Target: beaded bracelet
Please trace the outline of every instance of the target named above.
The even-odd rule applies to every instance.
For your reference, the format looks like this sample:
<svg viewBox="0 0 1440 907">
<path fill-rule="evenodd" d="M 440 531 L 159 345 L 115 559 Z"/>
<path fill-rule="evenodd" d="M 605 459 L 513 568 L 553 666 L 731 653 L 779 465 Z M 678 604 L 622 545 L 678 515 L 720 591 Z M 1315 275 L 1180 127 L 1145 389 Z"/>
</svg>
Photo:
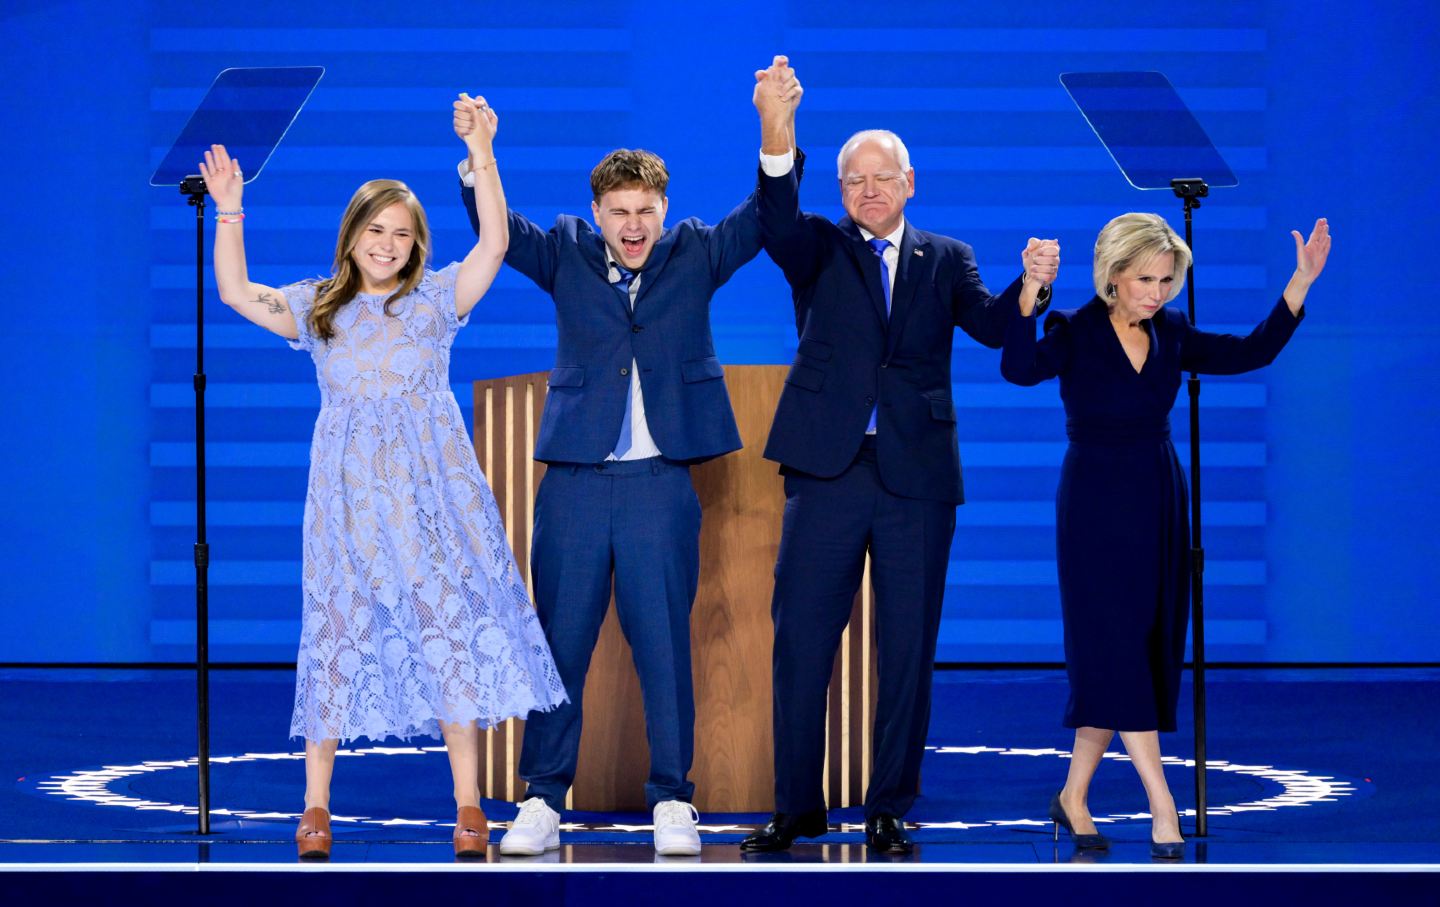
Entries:
<svg viewBox="0 0 1440 907">
<path fill-rule="evenodd" d="M 228 215 L 216 215 L 216 222 L 223 224 L 235 224 L 243 222 L 246 216 L 242 213 Z"/>
<path fill-rule="evenodd" d="M 228 211 L 216 209 L 215 213 L 218 215 L 239 215 L 243 213 L 243 207 L 232 211 Z"/>
</svg>

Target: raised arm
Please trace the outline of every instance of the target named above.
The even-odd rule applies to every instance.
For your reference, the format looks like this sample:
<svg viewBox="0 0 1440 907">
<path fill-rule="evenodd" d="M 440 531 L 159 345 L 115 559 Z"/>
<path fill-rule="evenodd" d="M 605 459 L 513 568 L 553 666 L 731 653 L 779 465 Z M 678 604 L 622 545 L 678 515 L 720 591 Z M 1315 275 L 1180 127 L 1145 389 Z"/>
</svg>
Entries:
<svg viewBox="0 0 1440 907">
<path fill-rule="evenodd" d="M 454 129 L 466 144 L 469 171 L 474 174 L 474 199 L 478 233 L 477 242 L 462 262 L 456 277 L 455 300 L 457 315 L 463 319 L 490 287 L 504 259 L 509 243 L 508 218 L 493 143 L 498 127 L 498 116 L 483 97 L 472 98 L 463 92 L 454 105 Z M 469 116 L 462 116 L 462 107 L 469 108 Z"/>
<path fill-rule="evenodd" d="M 1286 287 L 1283 296 L 1292 314 L 1298 316 L 1310 287 L 1323 270 L 1328 259 L 1331 243 L 1327 218 L 1318 218 L 1307 241 L 1303 241 L 1300 232 L 1291 230 L 1291 234 L 1296 247 L 1297 262 L 1296 269 Z"/>
<path fill-rule="evenodd" d="M 951 305 L 955 324 L 980 343 L 991 348 L 1000 348 L 1007 338 L 1006 332 L 1017 312 L 1021 318 L 1029 318 L 1044 308 L 1037 303 L 1040 291 L 1055 281 L 1060 261 L 1059 241 L 1052 239 L 1043 240 L 1031 237 L 1022 251 L 1023 275 L 998 294 L 992 295 L 981 280 L 972 249 L 962 243 L 962 254 L 959 259 L 959 273 L 951 288 Z"/>
<path fill-rule="evenodd" d="M 1037 319 L 1032 312 L 1012 319 L 1006 330 L 1000 368 L 1002 376 L 1009 382 L 1023 386 L 1033 386 L 1063 373 L 1068 367 L 1070 356 L 1070 326 L 1068 313 L 1051 313 L 1045 321 L 1045 335 L 1037 342 L 1035 336 L 1035 323 Z"/>
<path fill-rule="evenodd" d="M 1303 242 L 1299 233 L 1292 231 L 1297 257 L 1296 268 L 1282 295 L 1269 314 L 1255 329 L 1245 336 L 1211 333 L 1199 330 L 1182 318 L 1184 332 L 1181 350 L 1182 369 L 1211 374 L 1239 374 L 1269 365 L 1288 341 L 1304 316 L 1304 303 L 1310 287 L 1324 269 L 1330 249 L 1329 223 L 1322 217 L 1316 223 L 1308 240 Z"/>
<path fill-rule="evenodd" d="M 217 209 L 213 263 L 217 286 L 222 301 L 248 320 L 282 337 L 293 340 L 299 337 L 294 316 L 280 290 L 249 280 L 243 238 L 243 177 L 238 160 L 231 159 L 223 145 L 212 145 L 199 169 Z"/>
<path fill-rule="evenodd" d="M 1028 317 L 1034 312 L 1040 292 L 1044 288 L 1050 287 L 1056 279 L 1060 262 L 1060 247 L 1057 239 L 1044 240 L 1031 237 L 1022 253 L 1022 266 L 1024 270 L 1024 277 L 1019 302 L 1021 315 Z"/>
<path fill-rule="evenodd" d="M 755 71 L 756 84 L 752 98 L 761 118 L 761 153 L 770 156 L 781 156 L 795 151 L 795 112 L 803 96 L 803 89 L 784 55 L 776 55 L 769 69 Z"/>
<path fill-rule="evenodd" d="M 558 264 L 558 236 L 555 231 L 546 231 L 515 211 L 507 211 L 508 247 L 504 261 L 533 281 L 547 293 L 553 293 L 556 269 Z M 472 169 L 478 162 L 468 158 L 460 164 L 461 198 L 473 229 L 479 235 L 483 232 L 477 204 L 475 183 L 480 176 Z M 474 99 L 454 101 L 454 123 L 456 132 L 463 140 L 478 118 Z"/>
<path fill-rule="evenodd" d="M 792 287 L 811 282 L 819 267 L 820 247 L 813 228 L 802 215 L 799 205 L 799 182 L 803 166 L 803 157 L 796 144 L 795 113 L 804 92 L 784 56 L 776 56 L 770 68 L 757 71 L 753 100 L 761 119 L 761 167 L 759 209 L 762 241 L 767 252 L 785 274 Z"/>
</svg>

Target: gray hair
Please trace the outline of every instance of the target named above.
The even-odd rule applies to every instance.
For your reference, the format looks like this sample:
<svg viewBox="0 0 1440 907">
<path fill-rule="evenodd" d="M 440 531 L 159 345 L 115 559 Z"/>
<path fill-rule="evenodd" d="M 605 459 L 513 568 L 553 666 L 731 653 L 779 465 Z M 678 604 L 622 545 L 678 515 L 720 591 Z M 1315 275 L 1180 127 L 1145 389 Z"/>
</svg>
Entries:
<svg viewBox="0 0 1440 907">
<path fill-rule="evenodd" d="M 901 170 L 908 172 L 911 168 L 909 152 L 900 137 L 892 131 L 879 129 L 871 129 L 858 132 L 852 135 L 841 148 L 837 157 L 837 176 L 843 180 L 845 163 L 856 148 L 867 142 L 890 143 Z"/>
<path fill-rule="evenodd" d="M 1117 274 L 1136 264 L 1142 265 L 1165 253 L 1173 253 L 1172 288 L 1167 300 L 1173 300 L 1182 289 L 1192 258 L 1191 250 L 1161 216 L 1150 213 L 1125 213 L 1111 220 L 1100 232 L 1094 248 L 1093 279 L 1096 292 L 1103 299 L 1108 299 L 1107 290 Z"/>
</svg>

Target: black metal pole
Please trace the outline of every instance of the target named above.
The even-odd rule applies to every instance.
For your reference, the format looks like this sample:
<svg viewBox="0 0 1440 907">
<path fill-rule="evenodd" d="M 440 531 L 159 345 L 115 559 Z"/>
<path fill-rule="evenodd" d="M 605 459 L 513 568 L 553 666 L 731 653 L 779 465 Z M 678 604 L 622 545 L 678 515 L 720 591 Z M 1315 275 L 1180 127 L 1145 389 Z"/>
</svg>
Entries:
<svg viewBox="0 0 1440 907">
<path fill-rule="evenodd" d="M 196 369 L 193 378 L 195 401 L 196 492 L 196 542 L 194 548 L 194 561 L 196 572 L 196 649 L 198 768 L 198 833 L 204 836 L 210 833 L 208 659 L 208 582 L 209 548 L 206 535 L 205 394 L 206 381 L 203 362 L 204 340 L 204 233 L 206 189 L 200 176 L 190 176 L 183 181 L 180 188 L 196 211 Z"/>
<path fill-rule="evenodd" d="M 1192 370 L 1187 381 L 1190 409 L 1190 455 L 1191 523 L 1190 572 L 1192 607 L 1192 660 L 1196 805 L 1196 836 L 1203 837 L 1208 835 L 1205 671 L 1203 597 L 1204 548 L 1202 543 L 1200 445 L 1200 381 L 1197 373 Z M 1184 205 L 1185 242 L 1193 250 L 1192 211 L 1200 206 L 1200 199 L 1208 194 L 1208 186 L 1201 180 L 1174 180 L 1172 186 Z M 1191 324 L 1196 322 L 1193 255 L 1187 274 L 1188 314 Z"/>
</svg>

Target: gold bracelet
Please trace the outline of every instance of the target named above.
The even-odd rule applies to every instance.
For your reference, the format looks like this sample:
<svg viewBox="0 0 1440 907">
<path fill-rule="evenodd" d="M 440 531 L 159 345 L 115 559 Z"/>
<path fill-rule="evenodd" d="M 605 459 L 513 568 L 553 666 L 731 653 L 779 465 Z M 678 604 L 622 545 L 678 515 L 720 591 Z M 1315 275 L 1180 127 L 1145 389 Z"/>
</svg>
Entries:
<svg viewBox="0 0 1440 907">
<path fill-rule="evenodd" d="M 488 168 L 497 164 L 497 158 L 493 158 L 486 163 L 474 168 L 472 172 L 478 172 Z"/>
</svg>

